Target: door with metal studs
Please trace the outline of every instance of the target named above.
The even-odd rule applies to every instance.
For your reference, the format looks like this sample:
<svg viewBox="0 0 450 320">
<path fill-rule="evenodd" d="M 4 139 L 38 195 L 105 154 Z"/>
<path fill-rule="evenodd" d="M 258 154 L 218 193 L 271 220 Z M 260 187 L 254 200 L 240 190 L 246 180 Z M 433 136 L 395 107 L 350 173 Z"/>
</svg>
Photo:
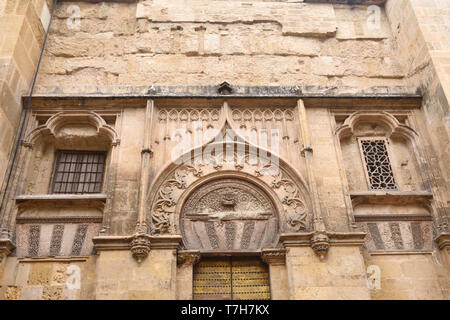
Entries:
<svg viewBox="0 0 450 320">
<path fill-rule="evenodd" d="M 268 267 L 257 257 L 236 257 L 230 256 L 228 257 L 222 257 L 204 258 L 194 267 L 193 282 L 193 298 L 196 300 L 266 300 L 270 299 L 269 275 Z"/>
</svg>

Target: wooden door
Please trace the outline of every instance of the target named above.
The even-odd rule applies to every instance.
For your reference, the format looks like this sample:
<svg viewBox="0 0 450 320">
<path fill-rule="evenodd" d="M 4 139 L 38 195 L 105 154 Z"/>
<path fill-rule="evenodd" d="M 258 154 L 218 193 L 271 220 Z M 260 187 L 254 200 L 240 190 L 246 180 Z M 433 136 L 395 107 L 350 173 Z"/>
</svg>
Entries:
<svg viewBox="0 0 450 320">
<path fill-rule="evenodd" d="M 269 275 L 268 268 L 258 257 L 215 257 L 213 258 L 206 258 L 194 267 L 193 286 L 194 299 L 199 300 L 266 300 L 270 299 Z"/>
</svg>

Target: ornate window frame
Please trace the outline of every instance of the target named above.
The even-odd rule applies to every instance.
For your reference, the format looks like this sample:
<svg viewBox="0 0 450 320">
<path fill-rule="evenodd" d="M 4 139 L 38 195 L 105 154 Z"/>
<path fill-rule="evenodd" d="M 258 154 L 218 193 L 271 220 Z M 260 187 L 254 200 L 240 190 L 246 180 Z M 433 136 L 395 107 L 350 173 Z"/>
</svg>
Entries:
<svg viewBox="0 0 450 320">
<path fill-rule="evenodd" d="M 383 190 L 390 190 L 399 191 L 399 188 L 396 177 L 396 173 L 393 165 L 392 164 L 392 153 L 390 149 L 390 144 L 388 138 L 381 136 L 374 136 L 376 137 L 371 136 L 365 137 L 367 136 L 361 136 L 357 138 L 358 144 L 360 152 L 361 159 L 365 173 L 368 190 L 372 191 Z M 384 141 L 392 174 L 393 179 L 395 184 L 395 188 L 384 188 L 380 189 L 374 188 L 371 183 L 371 179 L 370 174 L 367 167 L 367 163 L 362 144 L 362 141 Z"/>
</svg>

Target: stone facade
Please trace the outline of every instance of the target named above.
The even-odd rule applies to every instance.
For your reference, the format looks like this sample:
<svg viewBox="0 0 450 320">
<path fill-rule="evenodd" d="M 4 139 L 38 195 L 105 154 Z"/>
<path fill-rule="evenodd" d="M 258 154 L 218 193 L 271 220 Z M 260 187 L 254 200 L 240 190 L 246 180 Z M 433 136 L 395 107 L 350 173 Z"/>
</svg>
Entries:
<svg viewBox="0 0 450 320">
<path fill-rule="evenodd" d="M 446 0 L 329 1 L 321 0 L 288 1 L 182 0 L 58 1 L 53 14 L 52 0 L 0 0 L 0 61 L 0 178 L 2 182 L 0 216 L 0 299 L 193 299 L 196 267 L 204 258 L 230 256 L 256 256 L 268 265 L 271 299 L 446 299 L 450 297 L 449 127 L 450 66 L 449 31 L 450 2 Z M 42 59 L 28 110 L 28 98 L 42 49 Z M 71 191 L 55 192 L 55 180 L 70 185 Z M 97 192 L 82 190 L 94 180 Z M 72 160 L 59 154 L 62 149 L 73 153 Z"/>
</svg>

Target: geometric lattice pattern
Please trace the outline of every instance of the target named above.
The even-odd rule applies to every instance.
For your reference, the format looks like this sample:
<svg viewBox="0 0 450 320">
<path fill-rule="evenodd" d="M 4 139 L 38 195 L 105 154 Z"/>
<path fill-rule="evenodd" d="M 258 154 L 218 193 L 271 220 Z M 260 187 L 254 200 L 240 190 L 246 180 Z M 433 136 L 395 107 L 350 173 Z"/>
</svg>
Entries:
<svg viewBox="0 0 450 320">
<path fill-rule="evenodd" d="M 102 152 L 70 151 L 57 151 L 52 183 L 52 193 L 78 194 L 89 193 L 101 193 L 105 164 L 106 153 Z"/>
<path fill-rule="evenodd" d="M 367 172 L 370 185 L 370 188 L 374 190 L 386 189 L 393 190 L 397 189 L 395 180 L 389 158 L 385 139 L 381 139 L 379 140 L 360 140 L 360 142 L 366 165 Z"/>
</svg>

